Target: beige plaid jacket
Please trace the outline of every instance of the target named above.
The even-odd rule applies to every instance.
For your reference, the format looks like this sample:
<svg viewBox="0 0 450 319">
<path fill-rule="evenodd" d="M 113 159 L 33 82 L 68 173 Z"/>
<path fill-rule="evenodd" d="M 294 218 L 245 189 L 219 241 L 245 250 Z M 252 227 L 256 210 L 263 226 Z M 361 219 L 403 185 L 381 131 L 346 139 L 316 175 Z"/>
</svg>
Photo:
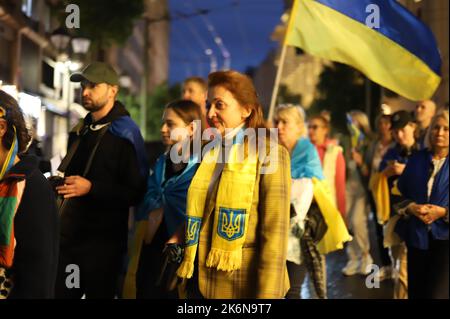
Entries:
<svg viewBox="0 0 450 319">
<path fill-rule="evenodd" d="M 200 234 L 197 260 L 199 287 L 203 297 L 210 299 L 240 299 L 267 298 L 274 299 L 283 298 L 289 289 L 289 280 L 286 265 L 288 236 L 290 217 L 290 191 L 291 181 L 289 152 L 283 147 L 278 145 L 278 166 L 274 174 L 258 174 L 245 242 L 243 247 L 242 266 L 240 270 L 229 273 L 206 267 L 206 260 L 211 247 L 213 217 L 211 213 L 208 219 L 203 221 L 204 226 Z M 206 206 L 209 213 L 213 210 L 216 200 L 217 186 Z M 261 168 L 261 162 L 258 168 L 259 172 Z"/>
</svg>

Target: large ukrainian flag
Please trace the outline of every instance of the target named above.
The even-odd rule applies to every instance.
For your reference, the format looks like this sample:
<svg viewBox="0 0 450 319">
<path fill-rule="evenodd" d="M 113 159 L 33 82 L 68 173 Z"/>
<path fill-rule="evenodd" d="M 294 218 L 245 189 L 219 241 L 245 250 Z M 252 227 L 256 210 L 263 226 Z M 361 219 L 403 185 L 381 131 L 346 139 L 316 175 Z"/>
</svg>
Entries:
<svg viewBox="0 0 450 319">
<path fill-rule="evenodd" d="M 411 100 L 420 100 L 430 98 L 436 90 L 440 82 L 441 59 L 434 36 L 427 26 L 420 21 L 405 8 L 394 0 L 295 0 L 286 38 L 286 44 L 300 47 L 310 54 L 349 65 L 359 70 L 373 81 Z M 379 25 L 376 15 L 379 11 Z"/>
</svg>

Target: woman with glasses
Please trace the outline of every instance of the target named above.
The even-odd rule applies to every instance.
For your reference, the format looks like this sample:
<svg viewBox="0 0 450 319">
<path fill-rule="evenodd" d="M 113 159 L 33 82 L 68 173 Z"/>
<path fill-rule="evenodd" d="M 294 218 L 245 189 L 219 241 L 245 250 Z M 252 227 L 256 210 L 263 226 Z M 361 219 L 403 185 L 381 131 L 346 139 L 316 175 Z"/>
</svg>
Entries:
<svg viewBox="0 0 450 319">
<path fill-rule="evenodd" d="M 314 286 L 315 295 L 321 299 L 326 298 L 326 271 L 324 255 L 334 250 L 343 248 L 343 243 L 351 239 L 347 232 L 344 222 L 334 203 L 329 187 L 324 178 L 318 153 L 314 146 L 305 136 L 305 112 L 299 105 L 282 105 L 277 108 L 274 119 L 274 123 L 278 130 L 279 141 L 289 152 L 291 159 L 291 174 L 292 178 L 291 201 L 291 231 L 289 235 L 288 255 L 287 262 L 291 287 L 286 297 L 290 299 L 299 299 L 306 269 Z"/>
<path fill-rule="evenodd" d="M 319 155 L 325 177 L 329 184 L 335 204 L 338 208 L 341 214 L 345 219 L 346 207 L 345 197 L 346 173 L 346 165 L 343 153 L 342 147 L 338 146 L 335 142 L 328 139 L 330 131 L 330 124 L 328 119 L 321 115 L 311 116 L 308 122 L 308 135 L 310 140 L 315 146 Z"/>
</svg>

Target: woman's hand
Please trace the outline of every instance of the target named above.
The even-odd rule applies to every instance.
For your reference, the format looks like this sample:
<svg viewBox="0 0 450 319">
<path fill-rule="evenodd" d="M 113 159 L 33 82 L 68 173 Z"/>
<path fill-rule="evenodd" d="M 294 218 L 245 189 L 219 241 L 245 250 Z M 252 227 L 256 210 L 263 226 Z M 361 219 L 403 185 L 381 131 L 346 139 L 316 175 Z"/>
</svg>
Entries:
<svg viewBox="0 0 450 319">
<path fill-rule="evenodd" d="M 402 164 L 396 161 L 389 161 L 387 166 L 383 172 L 384 176 L 385 174 L 387 178 L 394 176 L 402 175 L 403 172 L 406 166 L 406 164 Z"/>
<path fill-rule="evenodd" d="M 420 220 L 426 224 L 428 223 L 428 219 L 426 216 L 428 213 L 428 209 L 425 205 L 415 204 L 416 203 L 409 205 L 407 209 L 407 213 L 408 213 L 415 216 L 420 219 Z"/>
<path fill-rule="evenodd" d="M 446 209 L 436 205 L 428 204 L 426 205 L 425 205 L 428 211 L 425 218 L 428 221 L 425 223 L 430 224 L 439 219 L 445 217 L 446 213 Z"/>
<path fill-rule="evenodd" d="M 421 205 L 417 204 L 412 204 L 408 207 L 407 212 L 415 216 L 421 220 L 423 222 L 428 225 L 432 224 L 435 221 L 446 216 L 446 212 L 445 208 L 436 205 L 428 204 Z"/>
</svg>

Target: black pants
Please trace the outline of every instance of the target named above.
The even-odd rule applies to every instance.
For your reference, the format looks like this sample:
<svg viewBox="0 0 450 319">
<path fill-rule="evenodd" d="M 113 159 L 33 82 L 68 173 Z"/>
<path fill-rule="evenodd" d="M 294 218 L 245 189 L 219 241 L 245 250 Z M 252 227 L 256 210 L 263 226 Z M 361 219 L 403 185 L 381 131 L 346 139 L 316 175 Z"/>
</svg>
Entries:
<svg viewBox="0 0 450 319">
<path fill-rule="evenodd" d="M 408 259 L 408 295 L 409 299 L 449 299 L 449 240 L 434 240 L 430 239 L 430 245 L 428 250 L 422 250 L 411 247 L 408 247 L 407 257 Z"/>
<path fill-rule="evenodd" d="M 79 299 L 84 295 L 89 299 L 113 299 L 117 294 L 118 280 L 123 261 L 124 251 L 123 245 L 95 240 L 90 241 L 86 241 L 82 244 L 61 247 L 55 291 L 55 297 L 59 299 Z M 79 287 L 72 287 L 77 281 L 76 275 L 79 274 Z M 73 269 L 79 269 L 74 271 Z"/>
<path fill-rule="evenodd" d="M 301 288 L 305 278 L 307 271 L 306 267 L 304 264 L 298 265 L 292 262 L 288 261 L 287 262 L 287 266 L 290 284 L 290 288 L 286 296 L 286 299 L 301 299 Z"/>
<path fill-rule="evenodd" d="M 376 236 L 376 247 L 379 253 L 382 265 L 383 266 L 390 266 L 392 262 L 389 254 L 389 250 L 388 249 L 384 247 L 384 241 L 383 226 L 378 223 L 376 209 L 376 205 L 373 197 L 371 193 L 370 193 L 368 197 L 369 197 L 369 202 L 371 210 L 375 224 Z"/>
</svg>

